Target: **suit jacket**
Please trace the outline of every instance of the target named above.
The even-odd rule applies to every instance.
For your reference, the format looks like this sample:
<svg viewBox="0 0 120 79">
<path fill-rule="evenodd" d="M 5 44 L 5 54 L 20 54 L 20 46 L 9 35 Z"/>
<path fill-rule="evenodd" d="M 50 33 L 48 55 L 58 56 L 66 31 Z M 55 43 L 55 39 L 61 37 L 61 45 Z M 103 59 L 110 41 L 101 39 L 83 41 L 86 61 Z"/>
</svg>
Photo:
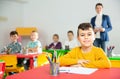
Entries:
<svg viewBox="0 0 120 79">
<path fill-rule="evenodd" d="M 103 13 L 102 18 L 102 22 L 101 26 L 106 29 L 105 30 L 104 32 L 100 32 L 100 37 L 102 41 L 109 41 L 109 39 L 108 32 L 112 30 L 112 27 L 110 19 L 108 15 L 104 15 Z M 96 25 L 95 24 L 96 16 L 95 16 L 91 19 L 91 23 L 93 27 L 93 29 L 94 29 Z"/>
</svg>

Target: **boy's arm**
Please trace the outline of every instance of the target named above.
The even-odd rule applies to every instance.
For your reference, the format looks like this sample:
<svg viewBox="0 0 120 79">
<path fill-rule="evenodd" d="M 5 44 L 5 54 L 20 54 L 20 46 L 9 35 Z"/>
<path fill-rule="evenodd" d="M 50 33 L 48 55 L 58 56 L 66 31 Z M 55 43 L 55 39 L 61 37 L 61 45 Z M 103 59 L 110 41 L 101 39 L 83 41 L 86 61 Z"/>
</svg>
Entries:
<svg viewBox="0 0 120 79">
<path fill-rule="evenodd" d="M 60 57 L 59 61 L 61 66 L 66 66 L 73 65 L 77 64 L 78 60 L 75 55 L 76 55 L 76 51 L 75 48 L 73 49 L 65 55 Z"/>
<path fill-rule="evenodd" d="M 102 49 L 99 49 L 97 54 L 96 52 L 95 55 L 95 60 L 93 61 L 91 61 L 87 64 L 85 64 L 87 68 L 88 67 L 99 68 L 110 68 L 111 67 L 111 63 L 109 59 L 107 57 Z"/>
<path fill-rule="evenodd" d="M 18 52 L 20 53 L 22 49 L 22 45 L 19 41 L 18 46 Z"/>
<path fill-rule="evenodd" d="M 38 46 L 33 48 L 28 48 L 28 51 L 37 52 L 38 52 L 39 48 Z"/>
<path fill-rule="evenodd" d="M 4 53 L 5 52 L 10 48 L 11 48 L 10 44 L 11 46 L 11 43 L 3 47 L 0 51 L 0 53 Z"/>
<path fill-rule="evenodd" d="M 40 42 L 38 42 L 36 47 L 32 48 L 28 48 L 28 51 L 37 52 L 38 53 L 42 53 L 38 51 L 43 50 L 39 48 L 43 48 L 42 47 Z"/>
<path fill-rule="evenodd" d="M 0 50 L 0 54 L 1 53 L 5 52 L 5 47 L 4 47 Z"/>
</svg>

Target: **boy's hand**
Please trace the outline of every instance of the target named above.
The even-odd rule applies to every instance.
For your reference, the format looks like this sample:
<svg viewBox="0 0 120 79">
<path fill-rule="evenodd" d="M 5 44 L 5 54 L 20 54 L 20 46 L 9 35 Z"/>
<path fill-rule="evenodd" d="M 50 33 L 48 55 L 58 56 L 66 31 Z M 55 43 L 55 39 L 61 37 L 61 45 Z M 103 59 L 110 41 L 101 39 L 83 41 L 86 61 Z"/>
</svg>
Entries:
<svg viewBox="0 0 120 79">
<path fill-rule="evenodd" d="M 78 60 L 78 65 L 79 63 L 82 67 L 86 66 L 84 65 L 89 63 L 89 60 L 83 60 L 85 59 L 81 60 Z"/>
</svg>

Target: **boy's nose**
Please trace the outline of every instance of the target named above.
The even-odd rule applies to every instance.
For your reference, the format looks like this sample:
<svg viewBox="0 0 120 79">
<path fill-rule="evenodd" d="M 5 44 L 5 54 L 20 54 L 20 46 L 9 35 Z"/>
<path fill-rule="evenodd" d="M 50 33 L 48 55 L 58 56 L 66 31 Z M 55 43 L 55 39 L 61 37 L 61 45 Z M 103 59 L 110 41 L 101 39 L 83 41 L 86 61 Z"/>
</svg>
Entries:
<svg viewBox="0 0 120 79">
<path fill-rule="evenodd" d="M 85 39 L 88 39 L 88 36 L 86 34 Z"/>
</svg>

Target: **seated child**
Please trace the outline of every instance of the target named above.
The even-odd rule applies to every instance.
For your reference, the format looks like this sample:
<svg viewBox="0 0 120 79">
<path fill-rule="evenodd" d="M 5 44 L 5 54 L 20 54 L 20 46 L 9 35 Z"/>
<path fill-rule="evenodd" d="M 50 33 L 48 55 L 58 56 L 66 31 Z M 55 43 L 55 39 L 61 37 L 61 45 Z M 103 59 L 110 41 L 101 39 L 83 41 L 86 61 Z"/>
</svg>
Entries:
<svg viewBox="0 0 120 79">
<path fill-rule="evenodd" d="M 21 43 L 20 43 L 17 41 L 18 37 L 18 33 L 15 31 L 11 31 L 10 34 L 11 43 L 4 47 L 1 51 L 1 53 L 6 53 L 8 49 L 9 51 L 10 49 L 9 54 L 11 54 L 20 53 L 21 51 Z M 23 60 L 24 59 L 18 59 L 18 65 L 21 65 Z"/>
<path fill-rule="evenodd" d="M 38 54 L 42 53 L 42 48 L 41 43 L 38 39 L 38 32 L 34 31 L 33 30 L 30 36 L 31 40 L 30 43 L 29 41 L 27 45 L 28 53 L 38 53 Z M 29 61 L 30 63 L 29 59 L 25 59 L 23 63 L 24 63 L 25 69 L 28 70 L 30 64 Z M 35 58 L 34 61 L 34 66 L 37 66 L 37 62 Z"/>
<path fill-rule="evenodd" d="M 68 49 L 72 49 L 73 48 L 79 46 L 79 45 L 78 41 L 74 38 L 74 35 L 73 30 L 72 32 L 71 30 L 67 32 L 68 40 L 66 41 L 65 42 L 64 48 L 66 49 L 66 46 L 68 46 Z"/>
<path fill-rule="evenodd" d="M 81 43 L 81 46 L 79 47 L 77 47 L 73 49 L 68 53 L 65 55 L 61 57 L 60 58 L 60 65 L 63 66 L 79 66 L 83 67 L 96 68 L 110 68 L 111 66 L 110 60 L 107 57 L 102 49 L 97 47 L 93 46 L 94 38 L 95 40 L 94 33 L 94 32 L 90 23 L 83 23 L 79 25 L 78 28 L 77 34 L 79 42 Z"/>
<path fill-rule="evenodd" d="M 59 38 L 58 34 L 54 34 L 53 37 L 53 43 L 52 43 L 46 48 L 49 49 L 62 49 L 62 45 L 60 41 L 59 43 Z"/>
<path fill-rule="evenodd" d="M 18 33 L 15 31 L 11 31 L 10 34 L 11 43 L 4 47 L 1 51 L 1 53 L 2 53 L 6 52 L 9 48 L 10 50 L 10 54 L 19 53 L 21 52 L 21 43 L 20 43 L 17 41 L 18 37 Z"/>
<path fill-rule="evenodd" d="M 41 43 L 38 39 L 38 32 L 34 31 L 33 30 L 30 36 L 31 40 L 32 41 L 28 42 L 27 46 L 28 52 L 41 53 L 42 53 L 42 47 Z"/>
</svg>

